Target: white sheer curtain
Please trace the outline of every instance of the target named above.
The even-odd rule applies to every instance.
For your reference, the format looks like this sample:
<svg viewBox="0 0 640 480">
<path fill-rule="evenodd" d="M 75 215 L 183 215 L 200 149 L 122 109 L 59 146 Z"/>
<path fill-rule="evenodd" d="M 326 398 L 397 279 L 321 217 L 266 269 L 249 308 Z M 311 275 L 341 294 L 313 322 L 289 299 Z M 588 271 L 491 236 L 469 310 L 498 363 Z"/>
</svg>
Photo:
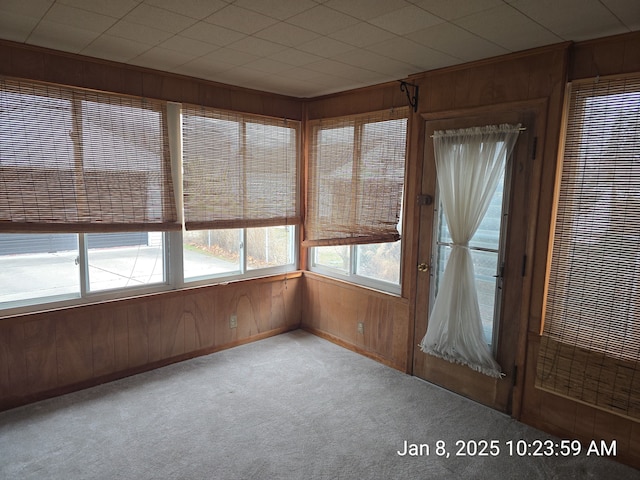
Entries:
<svg viewBox="0 0 640 480">
<path fill-rule="evenodd" d="M 438 186 L 445 216 L 453 243 L 450 256 L 440 283 L 438 293 L 429 318 L 427 331 L 419 346 L 424 352 L 453 362 L 462 364 L 490 376 L 500 378 L 502 369 L 493 358 L 483 333 L 472 259 L 468 246 L 486 212 L 499 180 L 518 137 L 520 125 L 505 125 L 489 126 L 447 131 L 436 131 L 433 136 Z"/>
</svg>

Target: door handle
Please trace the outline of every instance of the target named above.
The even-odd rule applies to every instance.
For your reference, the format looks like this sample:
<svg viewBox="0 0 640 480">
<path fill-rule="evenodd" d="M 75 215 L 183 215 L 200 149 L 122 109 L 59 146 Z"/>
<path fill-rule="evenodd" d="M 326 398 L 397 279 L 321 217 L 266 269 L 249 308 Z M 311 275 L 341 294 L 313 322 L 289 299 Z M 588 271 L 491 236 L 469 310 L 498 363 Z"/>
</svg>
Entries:
<svg viewBox="0 0 640 480">
<path fill-rule="evenodd" d="M 430 266 L 426 263 L 422 262 L 424 263 L 417 264 L 419 265 L 417 267 L 419 271 L 424 272 L 428 271 L 430 268 Z"/>
</svg>

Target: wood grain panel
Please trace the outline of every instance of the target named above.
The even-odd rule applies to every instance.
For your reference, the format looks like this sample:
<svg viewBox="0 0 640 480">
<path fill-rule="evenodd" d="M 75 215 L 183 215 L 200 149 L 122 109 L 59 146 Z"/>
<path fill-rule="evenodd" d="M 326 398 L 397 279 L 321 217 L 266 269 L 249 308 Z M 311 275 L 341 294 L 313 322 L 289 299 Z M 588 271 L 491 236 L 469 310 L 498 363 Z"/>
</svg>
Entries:
<svg viewBox="0 0 640 480">
<path fill-rule="evenodd" d="M 176 356 L 185 352 L 185 324 L 183 316 L 184 312 L 184 296 L 169 296 L 160 298 L 155 301 L 148 304 L 146 310 L 148 325 L 148 361 L 153 362 Z M 131 321 L 131 312 L 128 313 Z"/>
<path fill-rule="evenodd" d="M 27 388 L 29 393 L 33 393 L 54 388 L 58 385 L 58 373 L 56 351 L 56 334 L 55 321 L 51 315 L 39 315 L 34 320 L 24 323 L 24 342 L 26 366 L 26 370 Z"/>
<path fill-rule="evenodd" d="M 372 357 L 402 371 L 407 371 L 409 367 L 407 360 L 407 343 L 409 319 L 409 304 L 405 299 L 307 272 L 303 279 L 303 302 L 302 327 L 349 348 Z M 364 324 L 364 333 L 358 333 L 358 321 Z"/>
<path fill-rule="evenodd" d="M 129 327 L 127 306 L 113 305 L 110 308 L 106 307 L 100 310 L 106 318 L 110 318 L 113 322 L 114 340 L 114 372 L 126 370 L 129 366 Z"/>
<path fill-rule="evenodd" d="M 127 321 L 128 366 L 130 368 L 143 365 L 149 362 L 149 354 L 151 348 L 149 334 L 149 324 L 147 316 L 147 305 L 143 303 L 141 304 L 133 304 L 127 307 L 126 311 Z"/>
<path fill-rule="evenodd" d="M 0 40 L 1 55 L 10 61 L 0 63 L 0 74 L 130 95 L 145 96 L 169 101 L 197 103 L 217 108 L 221 108 L 262 115 L 301 120 L 303 101 L 296 98 L 227 85 L 159 71 L 102 60 L 4 40 Z"/>
<path fill-rule="evenodd" d="M 185 351 L 190 352 L 213 347 L 215 343 L 214 338 L 214 330 L 213 326 L 215 317 L 215 304 L 211 295 L 192 293 L 184 296 L 185 341 Z"/>
<path fill-rule="evenodd" d="M 92 342 L 91 340 L 93 363 L 93 372 L 96 377 L 108 374 L 116 370 L 115 337 L 115 322 L 109 311 L 105 309 L 99 309 L 91 319 L 91 324 Z"/>
<path fill-rule="evenodd" d="M 628 73 L 640 71 L 640 36 L 640 32 L 631 32 L 631 33 L 576 43 L 573 47 L 569 70 L 569 76 L 571 80 L 601 76 Z"/>
<path fill-rule="evenodd" d="M 2 399 L 6 399 L 23 396 L 27 393 L 27 375 L 24 342 L 24 330 L 22 324 L 12 325 L 0 326 L 0 409 L 4 408 Z"/>
<path fill-rule="evenodd" d="M 82 314 L 82 310 L 74 311 L 67 310 L 56 314 L 55 321 L 56 354 L 58 383 L 62 385 L 76 383 L 93 377 L 92 324 L 91 319 Z"/>
<path fill-rule="evenodd" d="M 400 82 L 391 82 L 372 87 L 368 87 L 309 100 L 306 102 L 307 116 L 309 120 L 321 118 L 326 118 L 378 111 L 407 105 L 408 103 L 405 92 L 400 91 Z"/>
</svg>

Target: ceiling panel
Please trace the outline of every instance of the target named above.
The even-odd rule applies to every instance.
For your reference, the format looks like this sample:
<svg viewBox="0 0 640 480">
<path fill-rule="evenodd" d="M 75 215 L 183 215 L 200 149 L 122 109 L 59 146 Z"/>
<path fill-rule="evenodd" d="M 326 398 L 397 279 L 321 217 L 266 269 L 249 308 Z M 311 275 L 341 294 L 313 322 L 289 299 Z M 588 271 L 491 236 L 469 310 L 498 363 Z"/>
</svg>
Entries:
<svg viewBox="0 0 640 480">
<path fill-rule="evenodd" d="M 0 38 L 228 83 L 277 93 L 308 97 L 404 78 L 414 73 L 564 41 L 575 41 L 640 30 L 640 0 L 0 0 Z"/>
</svg>

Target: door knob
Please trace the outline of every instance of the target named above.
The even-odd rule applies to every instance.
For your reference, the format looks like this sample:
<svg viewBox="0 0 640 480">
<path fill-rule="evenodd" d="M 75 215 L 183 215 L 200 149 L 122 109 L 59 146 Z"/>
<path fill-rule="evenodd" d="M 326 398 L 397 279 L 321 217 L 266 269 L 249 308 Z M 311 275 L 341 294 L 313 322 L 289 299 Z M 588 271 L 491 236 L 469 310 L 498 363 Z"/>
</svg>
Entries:
<svg viewBox="0 0 640 480">
<path fill-rule="evenodd" d="M 429 265 L 423 262 L 423 263 L 418 264 L 417 268 L 418 268 L 419 271 L 424 272 L 429 270 Z"/>
</svg>

